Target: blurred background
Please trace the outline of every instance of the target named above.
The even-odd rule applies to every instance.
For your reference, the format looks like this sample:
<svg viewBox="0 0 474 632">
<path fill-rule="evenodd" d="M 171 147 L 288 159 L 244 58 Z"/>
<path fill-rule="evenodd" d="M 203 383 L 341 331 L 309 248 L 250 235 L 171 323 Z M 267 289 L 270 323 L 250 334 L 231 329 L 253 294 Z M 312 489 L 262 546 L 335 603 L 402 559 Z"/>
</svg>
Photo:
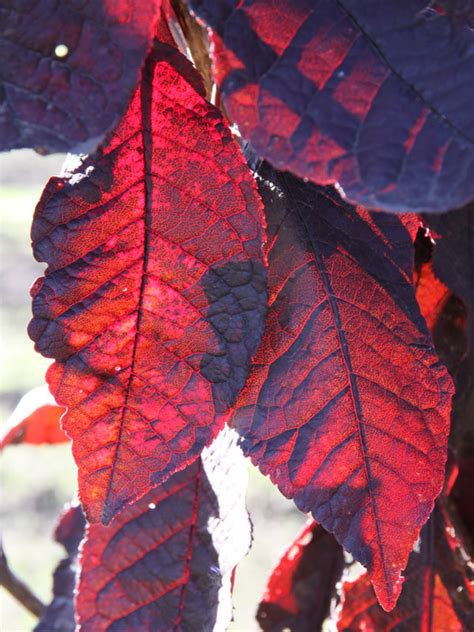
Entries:
<svg viewBox="0 0 474 632">
<path fill-rule="evenodd" d="M 29 288 L 45 267 L 33 259 L 30 246 L 30 225 L 36 203 L 48 178 L 59 174 L 65 156 L 57 155 L 42 157 L 29 149 L 0 154 L 0 423 L 5 423 L 19 400 L 30 389 L 44 384 L 44 373 L 50 363 L 35 352 L 26 332 L 30 316 Z M 52 572 L 65 551 L 51 538 L 61 507 L 74 496 L 76 488 L 76 470 L 67 444 L 49 446 L 16 445 L 7 447 L 0 456 L 0 520 L 3 543 L 10 566 L 46 604 L 50 601 L 52 589 Z M 293 503 L 283 498 L 270 482 L 251 466 L 248 498 L 248 507 L 254 527 L 254 542 L 250 552 L 237 569 L 234 594 L 235 620 L 231 627 L 232 632 L 251 632 L 259 630 L 254 618 L 259 601 L 264 591 L 268 574 L 305 523 L 306 517 L 297 511 Z M 30 632 L 37 621 L 0 586 L 0 631 L 5 632 Z"/>
</svg>

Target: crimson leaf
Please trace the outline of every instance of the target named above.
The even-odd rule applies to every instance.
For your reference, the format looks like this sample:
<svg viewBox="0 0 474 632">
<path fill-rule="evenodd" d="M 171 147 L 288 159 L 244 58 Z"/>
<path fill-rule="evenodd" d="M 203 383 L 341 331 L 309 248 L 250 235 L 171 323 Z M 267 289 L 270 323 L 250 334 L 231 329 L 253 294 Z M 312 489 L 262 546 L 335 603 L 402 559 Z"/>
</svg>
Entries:
<svg viewBox="0 0 474 632">
<path fill-rule="evenodd" d="M 223 93 L 226 110 L 258 153 L 277 167 L 322 184 L 338 182 L 349 199 L 363 205 L 392 211 L 413 210 L 441 211 L 462 205 L 474 197 L 474 112 L 471 104 L 474 99 L 474 32 L 466 25 L 429 10 L 427 0 L 271 0 L 257 0 L 216 2 L 212 0 L 189 0 L 192 8 L 213 30 L 215 74 Z"/>
<path fill-rule="evenodd" d="M 246 465 L 240 450 L 235 444 L 235 434 L 225 430 L 200 459 L 127 508 L 108 527 L 98 524 L 88 526 L 81 554 L 81 570 L 76 601 L 80 630 L 84 632 L 99 632 L 107 630 L 150 630 L 154 632 L 212 630 L 226 630 L 231 618 L 231 578 L 233 569 L 247 551 L 250 543 L 250 523 L 245 509 Z"/>
<path fill-rule="evenodd" d="M 79 492 L 88 520 L 108 522 L 125 505 L 194 460 L 220 430 L 214 416 L 227 410 L 244 384 L 252 354 L 260 340 L 266 303 L 265 272 L 261 250 L 263 214 L 253 178 L 219 111 L 205 101 L 199 90 L 200 78 L 186 59 L 172 47 L 157 42 L 144 70 L 143 79 L 122 122 L 103 151 L 83 163 L 69 178 L 51 178 L 36 209 L 32 230 L 35 258 L 48 263 L 46 274 L 33 288 L 33 319 L 28 330 L 40 353 L 58 360 L 49 370 L 47 379 L 58 403 L 69 407 L 62 424 L 73 440 L 73 451 L 79 466 Z"/>
<path fill-rule="evenodd" d="M 9 445 L 22 443 L 37 444 L 53 444 L 67 442 L 68 438 L 60 428 L 60 419 L 65 409 L 56 404 L 47 387 L 43 386 L 33 389 L 23 396 L 7 422 L 5 429 L 0 437 L 0 450 Z"/>
<path fill-rule="evenodd" d="M 74 590 L 76 581 L 77 565 L 77 556 L 79 544 L 83 537 L 85 526 L 85 521 L 80 505 L 71 505 L 64 512 L 60 518 L 55 534 L 56 541 L 64 546 L 68 554 L 58 565 L 54 573 L 53 594 L 53 600 L 46 609 L 38 624 L 35 628 L 35 632 L 75 632 L 74 600 Z"/>
<path fill-rule="evenodd" d="M 257 618 L 262 629 L 266 632 L 281 632 L 288 630 L 299 632 L 312 632 L 322 629 L 323 622 L 329 614 L 336 596 L 336 584 L 340 581 L 344 565 L 343 550 L 331 534 L 327 533 L 318 525 L 311 521 L 302 531 L 288 549 L 273 571 L 268 583 L 266 591 L 257 613 Z"/>
<path fill-rule="evenodd" d="M 469 558 L 463 542 L 455 532 L 453 525 L 447 516 L 437 509 L 421 533 L 420 540 L 411 555 L 406 573 L 406 582 L 396 609 L 389 613 L 383 611 L 378 604 L 366 575 L 362 576 L 354 582 L 344 584 L 344 603 L 337 629 L 346 632 L 433 632 L 440 631 L 461 632 L 473 629 L 474 621 L 474 604 L 472 600 L 474 594 L 469 582 Z M 460 560 L 460 555 L 464 556 L 464 561 Z"/>
<path fill-rule="evenodd" d="M 453 383 L 439 362 L 417 305 L 412 281 L 413 244 L 401 218 L 357 209 L 342 201 L 332 188 L 323 189 L 263 166 L 258 170 L 262 180 L 260 191 L 267 211 L 268 241 L 269 308 L 263 339 L 255 358 L 247 384 L 238 399 L 233 422 L 243 438 L 244 451 L 301 510 L 312 512 L 317 522 L 334 534 L 341 544 L 368 569 L 383 608 L 393 608 L 401 588 L 400 573 L 442 487 Z"/>
<path fill-rule="evenodd" d="M 120 119 L 131 97 L 139 77 L 140 70 L 151 44 L 157 2 L 142 2 L 138 0 L 88 0 L 84 2 L 58 2 L 51 0 L 0 0 L 0 19 L 2 23 L 2 34 L 0 40 L 0 150 L 33 147 L 45 152 L 66 151 L 89 151 L 95 149 L 102 138 Z"/>
</svg>

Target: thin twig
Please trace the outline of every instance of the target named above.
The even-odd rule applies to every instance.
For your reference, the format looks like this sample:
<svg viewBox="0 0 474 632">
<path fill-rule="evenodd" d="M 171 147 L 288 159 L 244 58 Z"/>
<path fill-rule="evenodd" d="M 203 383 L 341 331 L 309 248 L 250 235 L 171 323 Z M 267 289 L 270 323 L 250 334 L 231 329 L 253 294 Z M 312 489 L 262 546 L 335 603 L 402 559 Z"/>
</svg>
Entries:
<svg viewBox="0 0 474 632">
<path fill-rule="evenodd" d="M 40 618 L 45 610 L 45 606 L 42 601 L 38 598 L 22 580 L 17 577 L 9 567 L 6 556 L 0 542 L 0 585 L 4 587 L 13 597 L 35 616 Z"/>
</svg>

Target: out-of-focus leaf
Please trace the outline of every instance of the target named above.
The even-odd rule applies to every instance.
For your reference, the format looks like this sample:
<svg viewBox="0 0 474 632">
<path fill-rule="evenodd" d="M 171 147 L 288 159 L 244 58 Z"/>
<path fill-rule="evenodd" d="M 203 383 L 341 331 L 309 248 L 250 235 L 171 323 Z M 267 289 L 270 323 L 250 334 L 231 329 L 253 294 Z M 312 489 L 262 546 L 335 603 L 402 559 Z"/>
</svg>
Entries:
<svg viewBox="0 0 474 632">
<path fill-rule="evenodd" d="M 233 403 L 246 378 L 252 354 L 260 341 L 266 304 L 265 271 L 262 251 L 263 211 L 251 173 L 220 112 L 203 99 L 199 75 L 177 50 L 158 41 L 146 64 L 142 80 L 126 114 L 107 146 L 66 178 L 51 178 L 36 210 L 32 232 L 35 257 L 48 263 L 46 274 L 32 289 L 34 318 L 28 330 L 41 354 L 56 359 L 46 377 L 58 402 L 69 407 L 62 424 L 73 440 L 73 452 L 79 467 L 79 494 L 88 520 L 108 522 L 124 506 L 193 461 L 223 426 L 215 420 L 216 413 L 224 413 Z"/>
<path fill-rule="evenodd" d="M 339 183 L 348 199 L 365 206 L 394 211 L 445 211 L 462 205 L 474 198 L 474 81 L 474 32 L 465 23 L 437 13 L 426 0 L 257 0 L 237 1 L 189 0 L 190 7 L 212 28 L 215 75 L 223 94 L 226 111 L 258 153 L 278 168 L 287 170 L 320 184 Z"/>
<path fill-rule="evenodd" d="M 436 325 L 445 306 L 451 294 L 449 288 L 436 277 L 433 271 L 432 264 L 433 263 L 429 262 L 423 265 L 417 278 L 415 283 L 416 291 L 416 298 L 420 308 L 421 313 L 425 319 L 430 332 Z"/>
<path fill-rule="evenodd" d="M 413 242 L 401 217 L 357 209 L 342 201 L 332 188 L 321 188 L 263 165 L 258 172 L 262 180 L 260 190 L 267 214 L 269 305 L 263 340 L 255 356 L 248 381 L 237 401 L 233 422 L 243 439 L 243 450 L 302 511 L 312 511 L 314 518 L 368 569 L 381 603 L 386 610 L 394 607 L 402 584 L 400 573 L 405 568 L 409 554 L 443 484 L 452 389 L 451 379 L 438 359 L 417 304 L 413 284 Z"/>
<path fill-rule="evenodd" d="M 464 632 L 474 629 L 474 612 L 472 574 L 472 562 L 463 543 L 446 513 L 437 508 L 420 535 L 420 539 L 411 555 L 406 573 L 406 581 L 396 608 L 388 614 L 379 606 L 366 574 L 354 582 L 344 584 L 344 601 L 337 630 L 348 632 Z"/>
<path fill-rule="evenodd" d="M 108 630 L 168 632 L 172 630 L 183 632 L 211 631 L 222 632 L 229 625 L 232 613 L 231 596 L 232 571 L 249 548 L 251 535 L 250 523 L 245 507 L 245 494 L 247 479 L 246 463 L 239 448 L 235 444 L 235 433 L 228 430 L 222 433 L 200 459 L 127 508 L 108 527 L 98 524 L 88 527 L 81 555 L 81 570 L 76 601 L 79 629 L 83 632 L 100 632 Z"/>
<path fill-rule="evenodd" d="M 468 307 L 470 324 L 469 329 L 471 340 L 470 344 L 474 349 L 474 202 L 461 209 L 442 215 L 426 214 L 424 218 L 430 228 L 435 234 L 436 243 L 433 252 L 433 266 L 436 276 L 451 289 L 453 293 L 463 300 Z"/>
<path fill-rule="evenodd" d="M 85 520 L 79 504 L 74 504 L 65 510 L 61 517 L 55 532 L 55 538 L 57 542 L 63 545 L 69 555 L 60 562 L 54 573 L 53 588 L 53 599 L 35 628 L 35 632 L 75 632 L 74 595 L 76 576 L 78 571 L 77 562 L 78 548 L 84 534 Z"/>
<path fill-rule="evenodd" d="M 7 422 L 0 438 L 0 450 L 9 445 L 22 443 L 39 444 L 53 444 L 67 442 L 68 438 L 61 429 L 60 419 L 66 409 L 58 406 L 46 386 L 34 388 L 23 396 Z"/>
<path fill-rule="evenodd" d="M 302 531 L 285 553 L 274 570 L 268 582 L 266 592 L 258 608 L 257 616 L 261 629 L 267 632 L 281 632 L 285 631 L 304 632 L 314 632 L 321 629 L 323 623 L 336 603 L 336 585 L 341 579 L 344 566 L 344 557 L 342 549 L 333 536 L 311 521 Z"/>
<path fill-rule="evenodd" d="M 140 70 L 151 44 L 155 17 L 159 1 L 123 0 L 95 0 L 58 2 L 54 0 L 0 0 L 0 19 L 2 26 L 0 40 L 0 150 L 6 150 L 24 147 L 34 147 L 42 152 L 75 151 L 93 151 L 105 134 L 113 128 L 125 111 L 140 75 Z"/>
</svg>

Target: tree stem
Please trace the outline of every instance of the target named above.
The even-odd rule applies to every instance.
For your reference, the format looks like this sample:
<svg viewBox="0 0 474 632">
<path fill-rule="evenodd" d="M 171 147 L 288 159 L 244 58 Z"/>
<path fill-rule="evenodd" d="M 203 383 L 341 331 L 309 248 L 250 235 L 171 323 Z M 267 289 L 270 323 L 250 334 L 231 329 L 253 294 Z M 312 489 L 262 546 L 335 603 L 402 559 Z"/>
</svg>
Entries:
<svg viewBox="0 0 474 632">
<path fill-rule="evenodd" d="M 5 554 L 0 543 L 0 585 L 4 587 L 13 597 L 35 616 L 39 618 L 43 613 L 46 607 L 43 603 L 30 589 L 23 581 L 16 576 L 10 568 Z"/>
</svg>

